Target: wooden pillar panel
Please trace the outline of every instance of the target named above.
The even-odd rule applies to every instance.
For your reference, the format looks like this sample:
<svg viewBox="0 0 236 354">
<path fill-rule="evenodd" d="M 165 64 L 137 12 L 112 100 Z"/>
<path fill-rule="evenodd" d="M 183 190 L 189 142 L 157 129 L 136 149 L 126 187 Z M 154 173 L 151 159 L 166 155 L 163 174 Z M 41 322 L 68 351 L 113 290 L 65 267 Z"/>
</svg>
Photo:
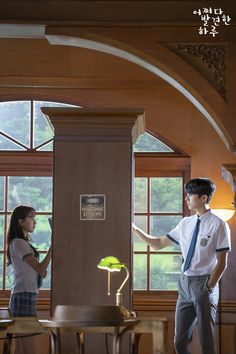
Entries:
<svg viewBox="0 0 236 354">
<path fill-rule="evenodd" d="M 131 263 L 130 217 L 131 213 L 131 164 L 130 143 L 104 143 L 100 142 L 87 144 L 79 142 L 77 143 L 62 143 L 56 144 L 56 152 L 60 157 L 55 163 L 55 191 L 54 200 L 55 234 L 53 248 L 54 255 L 53 262 L 53 304 L 91 304 L 114 303 L 114 296 L 106 297 L 107 287 L 107 273 L 98 269 L 97 265 L 102 257 L 114 255 L 130 267 Z M 106 220 L 80 221 L 80 194 L 106 194 Z M 121 273 L 112 275 L 112 283 L 114 290 L 125 275 Z M 128 286 L 125 291 L 126 306 L 130 306 L 127 291 Z"/>
<path fill-rule="evenodd" d="M 141 110 L 125 110 L 99 111 L 79 109 L 49 108 L 42 108 L 43 112 L 49 117 L 55 129 L 54 154 L 54 168 L 53 215 L 54 221 L 53 244 L 52 281 L 52 310 L 59 304 L 115 304 L 115 293 L 125 276 L 123 271 L 111 275 L 111 296 L 107 296 L 107 272 L 98 269 L 97 265 L 101 258 L 110 255 L 115 256 L 132 270 L 132 245 L 131 234 L 133 169 L 132 164 L 132 141 L 138 134 L 144 130 L 144 119 Z M 106 220 L 80 220 L 80 194 L 104 194 L 106 198 Z M 131 307 L 131 279 L 123 291 L 123 306 Z"/>
</svg>

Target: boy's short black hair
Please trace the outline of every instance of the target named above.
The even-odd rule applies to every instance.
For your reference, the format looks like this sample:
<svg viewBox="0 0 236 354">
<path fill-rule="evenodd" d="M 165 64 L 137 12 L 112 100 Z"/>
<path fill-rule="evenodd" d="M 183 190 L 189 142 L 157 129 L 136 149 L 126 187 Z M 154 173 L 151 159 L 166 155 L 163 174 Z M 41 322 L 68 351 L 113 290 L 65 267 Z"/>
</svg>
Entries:
<svg viewBox="0 0 236 354">
<path fill-rule="evenodd" d="M 197 194 L 199 197 L 203 195 L 207 195 L 208 197 L 207 203 L 208 202 L 209 203 L 216 189 L 216 187 L 213 181 L 207 178 L 196 178 L 192 179 L 186 183 L 185 188 L 186 193 L 191 194 Z"/>
</svg>

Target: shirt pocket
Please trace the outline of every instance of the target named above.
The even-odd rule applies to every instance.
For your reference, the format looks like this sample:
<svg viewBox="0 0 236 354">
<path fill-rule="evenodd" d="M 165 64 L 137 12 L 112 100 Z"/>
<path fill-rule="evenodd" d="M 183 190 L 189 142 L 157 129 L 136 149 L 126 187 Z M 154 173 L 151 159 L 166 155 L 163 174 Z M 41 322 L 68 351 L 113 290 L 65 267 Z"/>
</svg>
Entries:
<svg viewBox="0 0 236 354">
<path fill-rule="evenodd" d="M 199 245 L 201 249 L 204 248 L 208 248 L 211 243 L 212 238 L 211 235 L 207 234 L 201 234 L 200 237 L 199 241 Z"/>
</svg>

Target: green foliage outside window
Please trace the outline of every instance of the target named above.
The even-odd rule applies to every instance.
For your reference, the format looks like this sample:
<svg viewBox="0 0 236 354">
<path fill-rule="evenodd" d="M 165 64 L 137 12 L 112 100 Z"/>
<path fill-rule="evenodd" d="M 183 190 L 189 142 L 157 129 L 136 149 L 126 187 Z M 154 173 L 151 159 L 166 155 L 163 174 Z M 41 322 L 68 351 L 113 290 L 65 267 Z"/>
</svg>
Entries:
<svg viewBox="0 0 236 354">
<path fill-rule="evenodd" d="M 4 255 L 0 254 L 0 274 L 4 273 L 3 272 L 3 256 Z M 0 277 L 0 288 L 2 289 L 3 284 L 2 280 L 3 280 L 1 275 Z"/>
<path fill-rule="evenodd" d="M 146 132 L 144 132 L 138 139 L 135 144 L 134 147 L 134 152 L 162 152 L 167 153 L 173 152 L 173 150 L 165 144 L 155 137 L 150 134 Z"/>
<path fill-rule="evenodd" d="M 147 212 L 147 186 L 148 180 L 146 177 L 142 178 L 138 177 L 136 178 L 135 179 L 135 213 L 143 213 Z"/>
<path fill-rule="evenodd" d="M 6 102 L 0 103 L 0 125 L 3 132 L 17 140 L 26 146 L 29 146 L 30 142 L 30 101 L 20 101 L 18 102 Z M 0 145 L 2 151 L 4 149 L 9 150 L 8 145 L 6 141 Z"/>
<path fill-rule="evenodd" d="M 4 177 L 2 176 L 0 176 L 0 211 L 3 211 L 4 207 L 4 194 L 5 196 L 4 191 Z"/>
<path fill-rule="evenodd" d="M 17 176 L 13 177 L 8 177 L 8 211 L 13 210 L 17 205 L 22 204 L 31 205 L 38 211 L 50 212 L 52 209 L 52 177 L 36 177 Z"/>
<path fill-rule="evenodd" d="M 2 235 L 4 234 L 4 216 L 2 215 L 0 215 L 0 236 L 1 234 L 0 239 L 0 249 L 3 249 L 3 239 Z"/>
<path fill-rule="evenodd" d="M 150 257 L 150 290 L 177 290 L 177 282 L 179 278 L 180 274 L 180 270 L 182 262 L 182 256 L 180 255 L 167 254 L 163 255 L 157 254 L 152 254 Z"/>
<path fill-rule="evenodd" d="M 165 177 L 161 178 L 160 177 L 156 178 L 150 178 L 150 197 L 151 201 L 150 210 L 152 212 L 167 213 L 171 213 L 182 212 L 182 178 L 178 177 L 174 178 L 175 177 Z"/>
<path fill-rule="evenodd" d="M 14 101 L 10 102 L 4 102 L 0 103 L 0 150 L 18 150 L 37 149 L 37 147 L 46 151 L 52 151 L 52 144 L 47 144 L 47 142 L 53 139 L 53 135 L 54 133 L 46 118 L 41 111 L 41 107 L 76 107 L 71 105 L 56 102 L 40 101 Z M 40 146 L 45 143 L 42 148 Z"/>
<path fill-rule="evenodd" d="M 53 138 L 53 132 L 47 121 L 42 113 L 41 108 L 42 107 L 46 106 L 48 107 L 52 107 L 52 103 L 36 101 L 33 106 L 34 108 L 34 147 L 38 146 L 39 145 L 48 140 Z"/>
<path fill-rule="evenodd" d="M 134 290 L 147 290 L 147 255 L 143 254 L 134 254 L 133 265 L 133 284 Z"/>
</svg>

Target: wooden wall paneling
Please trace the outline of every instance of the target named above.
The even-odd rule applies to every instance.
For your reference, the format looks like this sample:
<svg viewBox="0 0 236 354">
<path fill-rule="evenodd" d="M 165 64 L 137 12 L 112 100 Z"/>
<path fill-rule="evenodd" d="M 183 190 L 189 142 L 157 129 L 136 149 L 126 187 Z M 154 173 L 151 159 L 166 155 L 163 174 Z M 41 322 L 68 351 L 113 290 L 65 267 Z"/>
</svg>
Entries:
<svg viewBox="0 0 236 354">
<path fill-rule="evenodd" d="M 221 340 L 221 351 L 218 352 L 221 354 L 234 354 L 236 353 L 235 338 L 235 333 L 236 325 L 229 325 L 225 324 L 227 325 L 222 325 L 222 330 L 221 328 L 222 333 Z"/>
<path fill-rule="evenodd" d="M 221 347 L 220 349 L 219 329 L 219 325 L 217 322 L 216 329 L 216 342 L 218 354 L 236 354 L 236 306 L 235 302 L 223 302 L 221 308 L 222 313 L 221 336 Z M 174 345 L 174 335 L 175 303 L 176 300 L 169 300 L 164 301 L 160 301 L 156 300 L 156 302 L 152 301 L 150 305 L 143 305 L 143 310 L 140 302 L 138 306 L 137 299 L 135 308 L 140 316 L 145 317 L 151 316 L 164 317 L 168 319 L 167 346 L 167 354 L 175 354 Z M 143 334 L 141 337 L 140 342 L 139 354 L 153 354 L 152 349 L 151 340 L 151 336 L 147 334 Z M 200 354 L 200 349 L 197 326 L 194 331 L 193 340 L 190 346 L 191 350 L 191 354 Z M 145 298 L 144 296 L 143 304 L 145 304 Z"/>
</svg>

